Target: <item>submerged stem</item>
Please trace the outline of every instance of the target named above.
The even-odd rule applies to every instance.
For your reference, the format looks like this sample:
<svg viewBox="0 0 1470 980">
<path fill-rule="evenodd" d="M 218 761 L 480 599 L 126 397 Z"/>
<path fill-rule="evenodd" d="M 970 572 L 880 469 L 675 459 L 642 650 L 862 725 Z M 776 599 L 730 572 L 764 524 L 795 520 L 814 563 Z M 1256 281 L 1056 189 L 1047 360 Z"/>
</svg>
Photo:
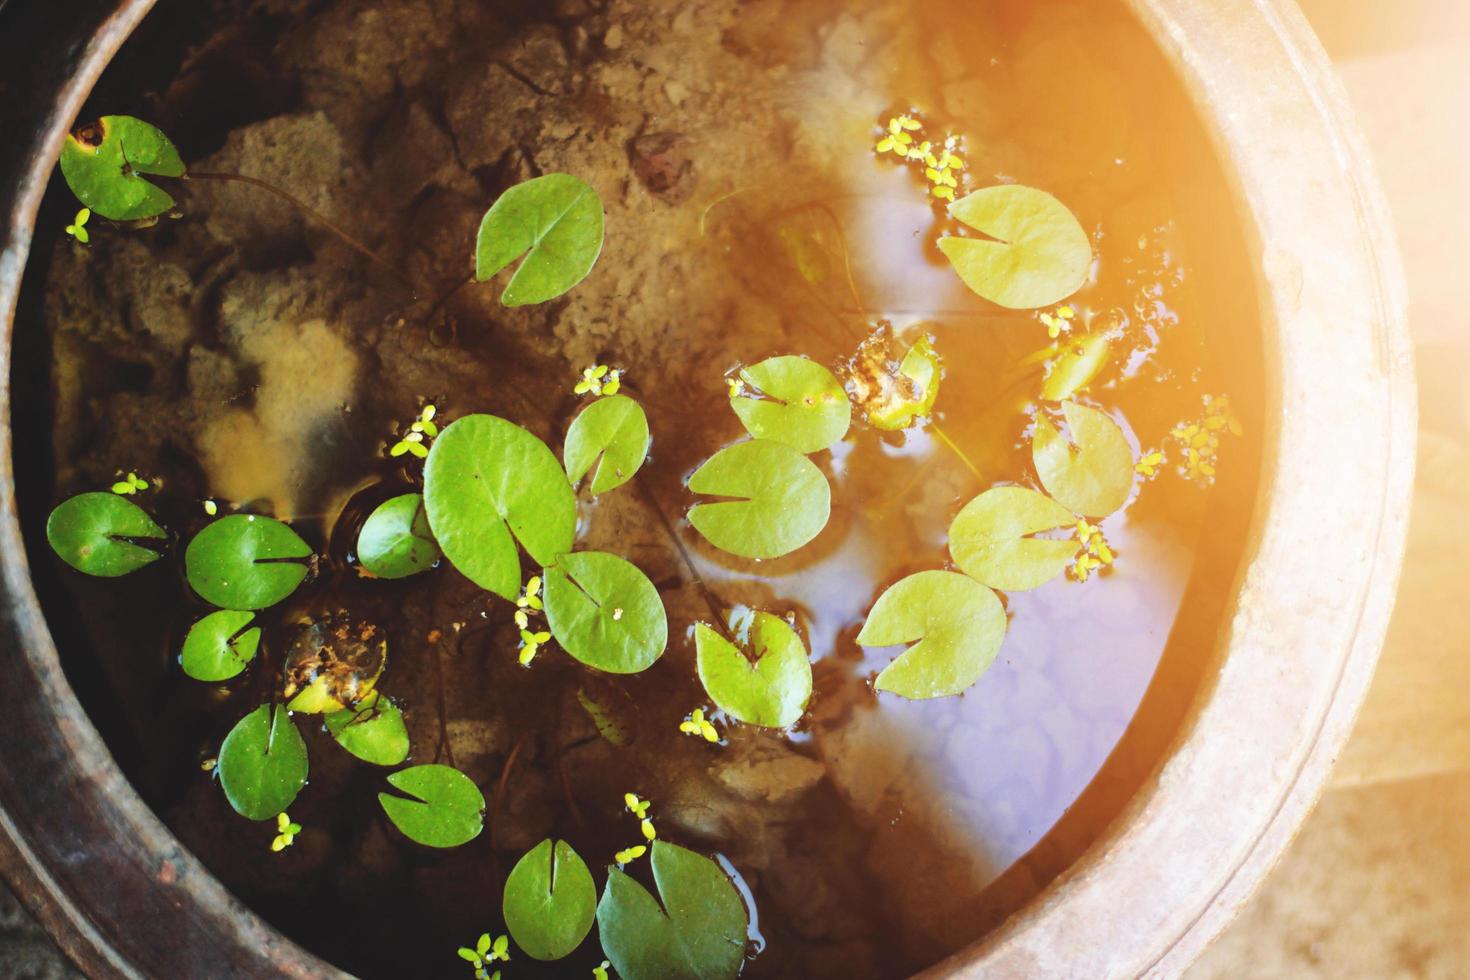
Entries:
<svg viewBox="0 0 1470 980">
<path fill-rule="evenodd" d="M 261 189 L 281 199 L 331 233 L 345 244 L 357 251 L 393 276 L 417 295 L 417 286 L 410 278 L 324 215 L 287 191 L 261 179 L 235 173 L 189 171 L 184 179 L 210 180 L 240 183 Z"/>
<path fill-rule="evenodd" d="M 936 421 L 931 421 L 930 427 L 938 439 L 952 451 L 977 478 L 983 481 L 984 478 L 980 471 L 967 455 L 943 430 Z"/>
</svg>

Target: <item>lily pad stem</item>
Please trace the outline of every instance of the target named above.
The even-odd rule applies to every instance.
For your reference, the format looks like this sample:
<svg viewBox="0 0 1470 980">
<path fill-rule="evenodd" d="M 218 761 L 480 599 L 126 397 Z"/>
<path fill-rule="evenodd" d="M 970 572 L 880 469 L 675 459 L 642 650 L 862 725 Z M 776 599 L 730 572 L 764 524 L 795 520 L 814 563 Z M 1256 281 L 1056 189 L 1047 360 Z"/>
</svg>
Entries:
<svg viewBox="0 0 1470 980">
<path fill-rule="evenodd" d="M 321 213 L 290 193 L 261 179 L 233 173 L 189 171 L 183 179 L 210 180 L 240 183 L 261 189 L 284 201 L 387 272 L 417 295 L 417 286 L 409 277 Z"/>
<path fill-rule="evenodd" d="M 983 476 L 977 467 L 963 450 L 945 433 L 938 423 L 931 421 L 930 428 L 938 439 L 958 457 L 977 479 L 984 480 Z"/>
</svg>

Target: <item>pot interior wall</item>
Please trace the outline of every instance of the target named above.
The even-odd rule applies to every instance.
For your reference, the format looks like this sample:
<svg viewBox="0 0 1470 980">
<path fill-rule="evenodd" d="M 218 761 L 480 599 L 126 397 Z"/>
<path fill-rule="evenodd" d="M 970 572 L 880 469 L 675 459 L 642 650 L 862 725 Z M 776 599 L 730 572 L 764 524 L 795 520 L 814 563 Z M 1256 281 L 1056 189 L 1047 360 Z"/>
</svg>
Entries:
<svg viewBox="0 0 1470 980">
<path fill-rule="evenodd" d="M 1209 150 L 1210 138 L 1180 93 L 1164 93 L 1146 105 L 1128 106 L 1130 119 L 1162 131 L 1148 143 L 1163 161 L 1153 170 L 1165 184 L 1180 262 L 1189 275 L 1191 329 L 1203 338 L 1211 378 L 1228 380 L 1230 396 L 1248 431 L 1223 468 L 1180 574 L 1178 612 L 1169 618 L 1132 703 L 1108 734 L 1111 746 L 1060 817 L 1028 831 L 1030 844 L 991 862 L 987 882 L 953 911 L 960 931 L 924 938 L 882 964 L 885 973 L 922 968 L 999 925 L 1072 864 L 1107 828 L 1157 766 L 1216 669 L 1217 636 L 1239 572 L 1259 479 L 1265 381 L 1251 263 L 1225 179 Z M 76 351 L 57 341 L 58 314 L 46 301 L 78 266 L 60 232 L 75 206 L 58 180 L 47 195 L 16 321 L 13 375 L 17 496 L 35 579 L 68 679 L 123 770 L 160 815 L 197 851 L 201 828 L 178 825 L 194 787 L 169 782 L 192 745 L 160 765 L 159 732 L 141 719 L 178 691 L 154 669 L 167 649 L 99 643 L 99 619 L 137 625 L 156 581 L 118 592 L 90 609 L 48 554 L 42 529 L 46 512 L 89 467 L 57 449 L 57 379 L 48 365 L 66 362 Z M 83 113 L 130 112 L 156 120 L 176 139 L 188 161 L 228 151 L 231 132 L 324 110 L 319 82 L 277 70 L 277 60 L 290 55 L 285 30 L 306 21 L 250 4 L 163 2 L 119 56 Z M 382 962 L 382 951 L 364 951 L 350 918 L 322 929 L 321 893 L 294 895 L 275 882 L 238 874 L 239 859 L 204 853 L 205 861 L 277 929 L 348 968 L 365 971 Z M 413 174 L 427 167 L 420 156 L 396 157 L 374 135 L 401 132 L 411 111 L 397 95 L 419 69 L 395 64 L 396 79 L 386 83 L 372 71 L 363 71 L 342 100 L 375 100 L 377 108 L 357 116 L 363 131 L 348 135 L 345 162 L 306 173 L 302 180 L 336 180 L 336 165 L 352 169 L 352 187 L 385 198 L 371 173 Z M 341 276 L 349 261 L 298 230 L 241 244 L 228 260 L 233 271 L 268 277 L 299 266 Z M 81 377 L 112 404 L 123 405 L 165 388 L 187 398 L 190 364 L 172 363 L 169 375 L 124 351 L 87 362 L 108 367 L 105 375 Z M 232 327 L 214 313 L 228 284 L 210 281 L 202 261 L 189 301 L 209 322 L 194 345 L 215 348 Z M 395 225 L 434 238 L 444 214 L 429 183 L 416 189 Z M 521 174 L 513 157 L 459 162 L 484 200 Z M 544 40 L 545 12 L 538 4 L 506 5 L 500 29 Z M 185 442 L 152 441 L 172 457 L 170 473 L 199 476 L 200 464 Z M 325 457 L 373 451 L 354 436 L 319 431 Z M 572 48 L 580 17 L 602 15 L 557 13 L 549 20 Z M 489 359 L 502 353 L 493 346 L 454 338 L 464 357 Z M 560 364 L 512 341 L 511 352 L 539 369 Z M 587 58 L 617 60 L 601 25 Z M 340 498 L 307 488 L 302 499 L 340 510 Z M 1164 63 L 1150 52 L 1140 76 L 1165 77 Z M 590 341 L 573 339 L 574 356 L 602 356 Z M 1114 67 L 1100 51 L 1078 48 L 1104 68 L 1103 85 Z M 1082 8 L 1048 4 L 1059 25 Z M 847 966 L 834 954 L 807 976 Z M 1088 100 L 1086 92 L 1040 93 L 1051 99 Z M 242 392 L 262 384 L 247 372 L 239 379 Z M 974 745 L 975 761 L 1004 747 Z M 1126 195 L 1145 200 L 1155 188 L 1129 188 Z M 615 331 L 597 340 L 612 345 L 629 337 Z M 923 895 L 922 883 L 902 901 L 910 905 Z M 362 408 L 387 415 L 399 405 Z M 1093 650 L 1070 651 L 1083 664 Z M 444 151 L 464 157 L 463 145 Z M 313 43 L 330 43 L 325 30 Z M 630 166 L 625 154 L 613 166 Z"/>
</svg>

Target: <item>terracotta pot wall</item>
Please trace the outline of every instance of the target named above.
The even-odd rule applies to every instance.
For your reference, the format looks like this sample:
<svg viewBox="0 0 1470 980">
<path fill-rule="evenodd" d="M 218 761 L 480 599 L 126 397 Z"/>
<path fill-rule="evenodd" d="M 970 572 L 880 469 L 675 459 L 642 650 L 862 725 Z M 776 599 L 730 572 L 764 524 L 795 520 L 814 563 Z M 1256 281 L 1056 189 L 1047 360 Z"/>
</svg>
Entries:
<svg viewBox="0 0 1470 980">
<path fill-rule="evenodd" d="M 1217 651 L 1218 669 L 1160 770 L 1105 840 L 992 937 L 931 974 L 1075 977 L 1174 975 L 1218 932 L 1264 877 L 1314 802 L 1366 690 L 1385 631 L 1401 558 L 1413 468 L 1414 395 L 1399 262 L 1374 174 L 1325 56 L 1290 0 L 1128 0 L 1176 66 L 1215 135 L 1256 257 L 1273 421 L 1248 565 Z M 125 782 L 65 681 L 30 582 L 17 519 L 8 426 L 0 442 L 0 869 L 84 969 L 96 976 L 326 976 L 336 972 L 259 922 L 186 853 Z M 0 405 L 10 418 L 11 329 L 36 212 L 65 132 L 107 61 L 149 8 L 152 0 L 11 4 L 0 48 L 7 140 L 0 150 L 0 210 L 6 221 L 0 299 L 7 329 L 0 347 Z"/>
</svg>

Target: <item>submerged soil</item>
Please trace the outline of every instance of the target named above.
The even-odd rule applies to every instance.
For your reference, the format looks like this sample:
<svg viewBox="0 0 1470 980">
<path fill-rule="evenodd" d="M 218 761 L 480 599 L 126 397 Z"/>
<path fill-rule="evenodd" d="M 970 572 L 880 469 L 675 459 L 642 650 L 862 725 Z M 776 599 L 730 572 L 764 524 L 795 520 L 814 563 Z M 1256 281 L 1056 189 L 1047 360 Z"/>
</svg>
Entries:
<svg viewBox="0 0 1470 980">
<path fill-rule="evenodd" d="M 36 461 L 22 488 L 38 582 L 69 675 L 139 792 L 210 869 L 276 927 L 345 969 L 366 977 L 462 975 L 454 949 L 499 926 L 503 874 L 543 837 L 567 838 L 596 870 L 639 837 L 622 794 L 650 797 L 661 837 L 726 856 L 755 901 L 750 976 L 895 977 L 933 964 L 994 928 L 1095 841 L 1154 766 L 1208 667 L 1253 500 L 1260 427 L 1260 367 L 1243 249 L 1209 145 L 1145 35 L 1112 4 L 982 2 L 964 8 L 804 0 L 500 3 L 465 0 L 210 2 L 161 4 L 99 90 L 92 111 L 136 114 L 163 126 L 196 172 L 239 172 L 281 185 L 376 248 L 408 286 L 258 189 L 195 179 L 179 189 L 181 217 L 144 230 L 98 229 L 89 249 L 62 237 L 51 251 L 35 347 L 18 355 L 18 457 Z M 962 134 L 973 187 L 1013 179 L 1056 193 L 1095 235 L 1098 269 L 1074 306 L 1117 332 L 1116 358 L 1089 392 L 1144 450 L 1159 447 L 1173 423 L 1200 416 L 1202 394 L 1229 392 L 1248 436 L 1224 447 L 1219 484 L 1209 491 L 1166 472 L 1104 524 L 1118 566 L 1085 585 L 1066 580 L 1006 597 L 1011 629 L 996 666 L 963 697 L 921 703 L 873 693 L 869 680 L 889 659 L 852 642 L 875 597 L 904 574 L 945 564 L 944 531 L 961 504 L 996 482 L 1033 482 L 1028 435 L 1046 332 L 1029 313 L 1003 313 L 966 292 L 931 244 L 940 216 L 910 170 L 872 155 L 875 125 L 913 106 L 934 132 Z M 446 567 L 396 584 L 360 578 L 349 559 L 356 528 L 374 504 L 415 485 L 418 464 L 382 452 L 427 400 L 446 418 L 486 411 L 519 421 L 556 448 L 578 405 L 571 384 L 594 361 L 622 368 L 655 433 L 645 481 L 583 504 L 578 547 L 625 554 L 659 584 L 672 626 L 669 653 L 640 676 L 599 676 L 551 649 L 521 669 L 512 610 Z M 929 332 L 946 362 L 938 419 L 968 464 L 928 431 L 894 436 L 858 428 L 822 464 L 834 486 L 833 520 L 814 544 L 779 562 L 745 563 L 711 549 L 682 521 L 687 473 L 741 431 L 724 398 L 727 370 L 781 352 L 842 364 L 881 319 L 908 341 Z M 348 757 L 306 716 L 312 780 L 290 811 L 305 830 L 288 852 L 269 854 L 273 827 L 237 818 L 202 765 L 234 722 L 267 695 L 289 625 L 345 611 L 389 636 L 382 690 L 405 708 L 416 762 L 452 761 L 489 799 L 486 833 L 462 849 L 435 853 L 405 842 L 379 812 L 382 772 Z M 176 651 L 200 613 L 173 561 L 116 581 L 87 581 L 55 564 L 37 532 L 55 499 L 111 483 L 119 467 L 158 481 L 141 501 L 183 542 L 206 522 L 201 500 L 289 519 L 324 557 L 319 575 L 267 618 L 266 656 L 234 683 L 204 686 L 181 675 Z M 695 571 L 721 603 L 795 612 L 813 656 L 817 687 L 809 716 L 789 734 L 730 725 L 720 747 L 678 733 L 679 720 L 703 704 L 687 630 L 711 612 Z M 577 174 L 597 187 L 607 209 L 608 245 L 592 276 L 562 301 L 508 311 L 494 285 L 463 287 L 479 215 L 509 185 L 550 171 Z M 594 939 L 561 964 L 512 963 L 514 974 L 585 976 L 601 958 Z M 613 720 L 621 739 L 601 738 L 586 703 Z M 70 217 L 63 186 L 49 212 Z"/>
</svg>

